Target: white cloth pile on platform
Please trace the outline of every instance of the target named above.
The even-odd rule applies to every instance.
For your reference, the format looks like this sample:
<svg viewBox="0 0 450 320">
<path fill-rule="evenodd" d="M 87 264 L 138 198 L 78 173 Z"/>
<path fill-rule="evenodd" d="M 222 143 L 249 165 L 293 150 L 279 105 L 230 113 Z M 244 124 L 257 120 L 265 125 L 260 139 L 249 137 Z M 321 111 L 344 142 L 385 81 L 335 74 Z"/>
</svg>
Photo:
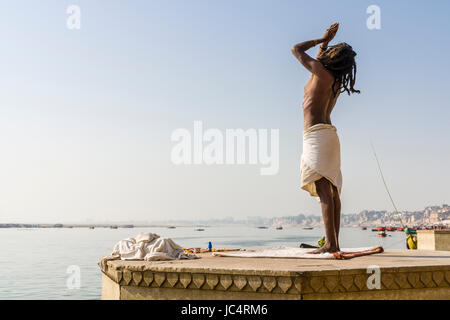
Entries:
<svg viewBox="0 0 450 320">
<path fill-rule="evenodd" d="M 170 238 L 161 238 L 158 234 L 150 233 L 141 233 L 133 238 L 128 238 L 120 241 L 115 245 L 112 253 L 108 256 L 103 258 L 102 260 L 134 260 L 157 261 L 165 260 L 188 259 L 196 259 L 200 258 L 199 256 L 192 254 L 185 253 L 183 249 Z"/>
<path fill-rule="evenodd" d="M 274 248 L 264 249 L 256 249 L 243 251 L 231 252 L 214 252 L 213 256 L 230 257 L 255 258 L 285 258 L 308 259 L 337 259 L 332 253 L 328 253 L 312 254 L 313 249 L 298 248 L 294 247 L 279 246 Z M 374 249 L 377 247 L 366 247 L 364 248 L 344 248 L 340 250 L 343 252 L 361 252 Z"/>
</svg>

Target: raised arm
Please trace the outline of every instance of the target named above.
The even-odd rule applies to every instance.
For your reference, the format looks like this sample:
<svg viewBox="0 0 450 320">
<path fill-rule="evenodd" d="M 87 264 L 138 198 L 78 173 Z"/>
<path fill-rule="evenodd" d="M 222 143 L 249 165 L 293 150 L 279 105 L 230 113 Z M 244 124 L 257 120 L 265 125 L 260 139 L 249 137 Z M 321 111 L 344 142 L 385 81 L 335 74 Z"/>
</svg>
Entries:
<svg viewBox="0 0 450 320">
<path fill-rule="evenodd" d="M 322 38 L 313 40 L 306 41 L 295 45 L 291 50 L 293 54 L 300 62 L 307 69 L 312 73 L 318 76 L 328 73 L 320 62 L 313 58 L 308 55 L 306 51 L 320 43 L 322 43 L 321 47 L 319 50 L 318 56 L 327 48 L 328 44 L 334 37 L 337 31 L 339 24 L 335 23 L 327 30 Z"/>
<path fill-rule="evenodd" d="M 306 51 L 320 43 L 324 43 L 325 39 L 317 39 L 315 40 L 311 40 L 300 43 L 295 45 L 292 49 L 292 53 L 307 70 L 316 75 L 319 76 L 324 72 L 324 68 L 321 63 L 307 54 Z"/>
</svg>

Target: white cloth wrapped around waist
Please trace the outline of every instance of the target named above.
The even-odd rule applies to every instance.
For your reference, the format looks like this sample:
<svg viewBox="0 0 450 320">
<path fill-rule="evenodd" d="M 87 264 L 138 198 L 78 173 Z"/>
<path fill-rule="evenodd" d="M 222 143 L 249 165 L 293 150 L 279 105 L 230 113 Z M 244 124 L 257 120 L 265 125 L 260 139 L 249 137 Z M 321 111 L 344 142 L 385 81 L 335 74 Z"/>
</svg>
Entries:
<svg viewBox="0 0 450 320">
<path fill-rule="evenodd" d="M 340 166 L 340 144 L 336 127 L 329 124 L 317 124 L 307 129 L 303 132 L 303 151 L 301 159 L 301 188 L 309 192 L 311 196 L 319 197 L 316 190 L 315 182 L 323 177 L 330 181 L 337 189 L 340 195 L 342 188 L 342 176 Z"/>
</svg>

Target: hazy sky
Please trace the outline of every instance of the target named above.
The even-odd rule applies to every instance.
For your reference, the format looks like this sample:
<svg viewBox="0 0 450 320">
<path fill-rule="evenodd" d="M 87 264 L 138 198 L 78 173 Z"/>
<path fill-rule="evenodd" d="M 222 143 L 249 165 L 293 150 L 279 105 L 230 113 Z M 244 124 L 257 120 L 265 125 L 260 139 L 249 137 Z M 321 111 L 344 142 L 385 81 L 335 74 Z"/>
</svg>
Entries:
<svg viewBox="0 0 450 320">
<path fill-rule="evenodd" d="M 400 210 L 421 209 L 427 205 L 449 203 L 450 115 L 449 60 L 450 44 L 448 40 L 450 3 L 446 1 L 293 1 L 231 0 L 112 1 L 62 0 L 24 1 L 13 0 L 0 2 L 0 37 L 2 41 L 0 79 L 0 221 L 60 222 L 94 220 L 143 220 L 204 218 L 320 214 L 319 202 L 300 189 L 300 168 L 303 88 L 310 74 L 291 56 L 290 49 L 295 43 L 320 37 L 331 23 L 338 21 L 342 25 L 335 42 L 348 41 L 357 53 L 358 72 L 356 86 L 363 93 L 349 97 L 342 95 L 331 117 L 341 139 L 343 183 L 342 213 L 353 213 L 365 209 L 392 209 L 379 176 L 369 141 L 373 140 L 392 194 Z M 202 121 L 205 128 L 280 129 L 280 169 L 277 175 L 261 177 L 258 165 L 175 166 L 171 161 L 171 133 L 180 127 L 192 130 L 195 120 Z M 366 8 L 375 3 L 381 8 L 381 30 L 368 30 Z M 66 25 L 68 5 L 78 5 L 81 9 L 81 30 L 69 30 Z"/>
</svg>

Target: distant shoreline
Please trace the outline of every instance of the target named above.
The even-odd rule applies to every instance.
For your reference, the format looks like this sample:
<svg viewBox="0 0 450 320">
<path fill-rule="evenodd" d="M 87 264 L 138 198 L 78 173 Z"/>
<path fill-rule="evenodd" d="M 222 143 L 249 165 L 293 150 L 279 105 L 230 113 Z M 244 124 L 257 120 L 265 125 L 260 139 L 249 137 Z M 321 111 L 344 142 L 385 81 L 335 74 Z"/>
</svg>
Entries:
<svg viewBox="0 0 450 320">
<path fill-rule="evenodd" d="M 287 227 L 320 227 L 323 225 L 321 216 L 299 214 L 295 216 L 285 216 L 268 218 L 260 217 L 249 217 L 237 220 L 230 218 L 202 220 L 181 220 L 143 221 L 135 223 L 123 221 L 103 223 L 0 223 L 0 229 L 7 228 L 108 228 L 116 229 L 119 228 L 149 228 L 156 227 L 163 228 L 206 227 L 227 225 L 255 226 L 276 227 L 280 226 Z M 414 211 L 402 211 L 397 213 L 385 211 L 365 210 L 355 214 L 341 214 L 341 225 L 344 227 L 369 227 L 390 226 L 394 227 L 407 226 L 446 225 L 450 226 L 450 206 L 446 204 L 439 206 L 428 206 L 422 210 Z"/>
<path fill-rule="evenodd" d="M 167 228 L 173 228 L 198 227 L 201 225 L 165 225 L 143 224 L 136 225 L 130 224 L 122 224 L 124 225 L 118 224 L 38 224 L 16 223 L 0 223 L 0 229 L 19 228 L 28 228 L 26 229 L 35 228 L 110 228 L 114 229 L 119 228 L 123 229 L 140 228 L 148 228 L 152 227 Z M 209 227 L 203 225 L 201 227 Z"/>
</svg>

